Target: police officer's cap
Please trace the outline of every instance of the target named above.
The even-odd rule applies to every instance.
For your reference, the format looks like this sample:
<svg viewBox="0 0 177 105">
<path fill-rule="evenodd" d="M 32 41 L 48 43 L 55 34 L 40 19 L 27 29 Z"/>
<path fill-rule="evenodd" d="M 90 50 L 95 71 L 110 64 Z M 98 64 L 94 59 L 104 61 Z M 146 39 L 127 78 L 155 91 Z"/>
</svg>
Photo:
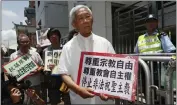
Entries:
<svg viewBox="0 0 177 105">
<path fill-rule="evenodd" d="M 158 20 L 158 18 L 153 14 L 149 14 L 145 21 L 148 22 L 150 20 Z"/>
</svg>

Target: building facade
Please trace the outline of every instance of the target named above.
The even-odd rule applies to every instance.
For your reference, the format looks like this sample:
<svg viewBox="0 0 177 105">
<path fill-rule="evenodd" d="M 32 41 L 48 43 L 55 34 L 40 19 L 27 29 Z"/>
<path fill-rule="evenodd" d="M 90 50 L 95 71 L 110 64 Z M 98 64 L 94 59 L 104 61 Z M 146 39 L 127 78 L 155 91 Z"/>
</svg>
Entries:
<svg viewBox="0 0 177 105">
<path fill-rule="evenodd" d="M 113 45 L 117 53 L 124 53 L 128 54 L 130 53 L 134 53 L 134 48 L 136 44 L 138 37 L 146 32 L 145 21 L 146 18 L 148 14 L 156 14 L 154 15 L 158 16 L 159 24 L 158 28 L 161 30 L 166 32 L 171 38 L 171 39 L 175 46 L 176 44 L 176 1 L 142 1 L 138 2 L 134 2 L 133 4 L 129 5 L 120 5 L 120 6 L 113 9 L 112 10 L 113 16 L 112 20 L 113 24 Z"/>
<path fill-rule="evenodd" d="M 150 13 L 158 14 L 159 22 L 159 28 L 168 32 L 168 34 L 170 30 L 173 43 L 176 44 L 175 36 L 176 30 L 176 7 L 176 2 L 174 1 L 164 2 L 166 1 L 138 1 L 140 2 L 134 1 L 39 1 L 35 3 L 36 9 L 36 25 L 42 29 L 47 28 L 53 27 L 57 28 L 61 31 L 63 39 L 62 38 L 63 42 L 66 42 L 67 37 L 66 36 L 68 33 L 72 28 L 71 21 L 69 17 L 69 12 L 74 5 L 83 4 L 89 6 L 93 13 L 94 22 L 93 23 L 93 32 L 96 34 L 106 38 L 107 39 L 112 43 L 117 53 L 133 53 L 134 47 L 136 43 L 137 39 L 139 35 L 145 32 L 145 26 L 144 21 L 147 15 Z"/>
<path fill-rule="evenodd" d="M 68 18 L 68 6 L 67 1 L 39 1 L 35 3 L 36 11 L 36 24 L 39 29 L 43 30 L 54 27 L 54 28 L 58 28 L 63 36 L 67 34 L 69 29 L 68 22 L 69 21 Z"/>
</svg>

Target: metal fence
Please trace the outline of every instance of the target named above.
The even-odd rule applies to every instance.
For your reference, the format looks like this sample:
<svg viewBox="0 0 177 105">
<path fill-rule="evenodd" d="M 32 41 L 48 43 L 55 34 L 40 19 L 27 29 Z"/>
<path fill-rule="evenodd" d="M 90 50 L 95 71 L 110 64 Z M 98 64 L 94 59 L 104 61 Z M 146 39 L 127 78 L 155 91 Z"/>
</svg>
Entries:
<svg viewBox="0 0 177 105">
<path fill-rule="evenodd" d="M 128 54 L 134 56 L 139 56 L 139 68 L 138 81 L 137 88 L 136 101 L 134 102 L 129 102 L 124 100 L 118 99 L 116 101 L 116 105 L 126 105 L 128 104 L 132 105 L 141 104 L 160 104 L 158 105 L 167 104 L 175 104 L 176 100 L 176 88 L 176 75 L 173 74 L 175 74 L 176 66 L 176 60 L 172 62 L 174 62 L 173 65 L 169 66 L 169 61 L 173 60 L 172 59 L 172 55 L 175 55 L 173 54 L 148 54 L 150 55 L 144 54 L 139 55 L 133 54 Z"/>
</svg>

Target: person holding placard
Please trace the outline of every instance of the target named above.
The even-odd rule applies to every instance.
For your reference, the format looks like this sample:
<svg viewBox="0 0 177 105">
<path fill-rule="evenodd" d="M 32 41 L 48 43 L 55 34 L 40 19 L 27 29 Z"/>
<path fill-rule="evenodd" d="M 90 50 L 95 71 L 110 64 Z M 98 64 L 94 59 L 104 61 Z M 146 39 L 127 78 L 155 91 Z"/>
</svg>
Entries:
<svg viewBox="0 0 177 105">
<path fill-rule="evenodd" d="M 64 45 L 60 58 L 59 67 L 58 71 L 61 75 L 64 81 L 70 89 L 70 92 L 71 104 L 112 104 L 116 103 L 112 100 L 107 100 L 110 98 L 104 94 L 100 94 L 100 96 L 95 96 L 92 92 L 94 91 L 93 90 L 89 88 L 85 88 L 81 87 L 76 84 L 79 65 L 80 60 L 81 52 L 86 51 L 92 52 L 96 52 L 111 53 L 115 54 L 115 52 L 110 42 L 104 38 L 94 34 L 92 30 L 93 19 L 92 12 L 87 6 L 83 5 L 78 5 L 74 7 L 73 7 L 70 12 L 71 22 L 72 26 L 78 31 L 78 34 L 75 36 L 68 42 Z"/>
<path fill-rule="evenodd" d="M 44 62 L 47 58 L 48 56 L 48 59 L 50 55 L 52 62 L 52 64 L 50 61 L 50 64 L 46 62 L 45 61 L 45 65 L 49 66 L 49 68 L 52 74 L 52 70 L 54 70 L 54 69 L 57 65 L 57 61 L 59 61 L 59 54 L 57 50 L 61 50 L 60 43 L 60 41 L 61 35 L 59 30 L 55 28 L 50 28 L 50 29 L 47 34 L 47 37 L 51 43 L 51 45 L 47 47 L 47 48 L 43 50 L 43 54 L 47 55 L 45 56 L 44 57 Z M 57 75 L 52 75 L 51 77 L 51 73 L 49 76 L 45 76 L 44 78 L 45 80 L 43 81 L 48 82 L 46 83 L 51 85 L 46 87 L 48 88 L 48 95 L 51 105 L 56 105 L 61 102 L 61 93 L 59 89 L 62 83 L 62 79 L 61 76 Z M 47 52 L 49 54 L 44 54 Z M 45 69 L 47 71 L 48 71 L 46 67 Z"/>
<path fill-rule="evenodd" d="M 38 65 L 38 69 L 34 71 L 33 71 L 28 75 L 29 76 L 25 78 L 24 81 L 29 80 L 31 83 L 30 89 L 31 88 L 35 89 L 37 94 L 40 95 L 40 89 L 41 91 L 40 85 L 41 81 L 40 78 L 41 76 L 40 71 L 43 70 L 43 61 L 38 53 L 30 50 L 30 40 L 28 36 L 24 34 L 22 34 L 21 36 L 20 34 L 20 38 L 19 36 L 17 40 L 19 46 L 19 50 L 15 52 L 10 55 L 10 61 L 15 60 L 17 58 L 22 56 L 26 54 L 26 55 L 31 57 L 36 64 Z M 32 101 L 28 102 L 31 103 L 32 103 Z"/>
</svg>

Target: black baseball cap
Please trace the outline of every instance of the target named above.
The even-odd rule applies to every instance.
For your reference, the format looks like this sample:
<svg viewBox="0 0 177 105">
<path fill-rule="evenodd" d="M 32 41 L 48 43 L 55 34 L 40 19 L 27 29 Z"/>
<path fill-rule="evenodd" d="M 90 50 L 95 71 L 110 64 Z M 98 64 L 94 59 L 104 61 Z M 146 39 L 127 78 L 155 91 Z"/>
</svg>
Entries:
<svg viewBox="0 0 177 105">
<path fill-rule="evenodd" d="M 158 20 L 157 16 L 156 16 L 153 14 L 149 14 L 145 21 L 147 22 L 151 20 L 156 20 L 157 21 Z"/>
</svg>

